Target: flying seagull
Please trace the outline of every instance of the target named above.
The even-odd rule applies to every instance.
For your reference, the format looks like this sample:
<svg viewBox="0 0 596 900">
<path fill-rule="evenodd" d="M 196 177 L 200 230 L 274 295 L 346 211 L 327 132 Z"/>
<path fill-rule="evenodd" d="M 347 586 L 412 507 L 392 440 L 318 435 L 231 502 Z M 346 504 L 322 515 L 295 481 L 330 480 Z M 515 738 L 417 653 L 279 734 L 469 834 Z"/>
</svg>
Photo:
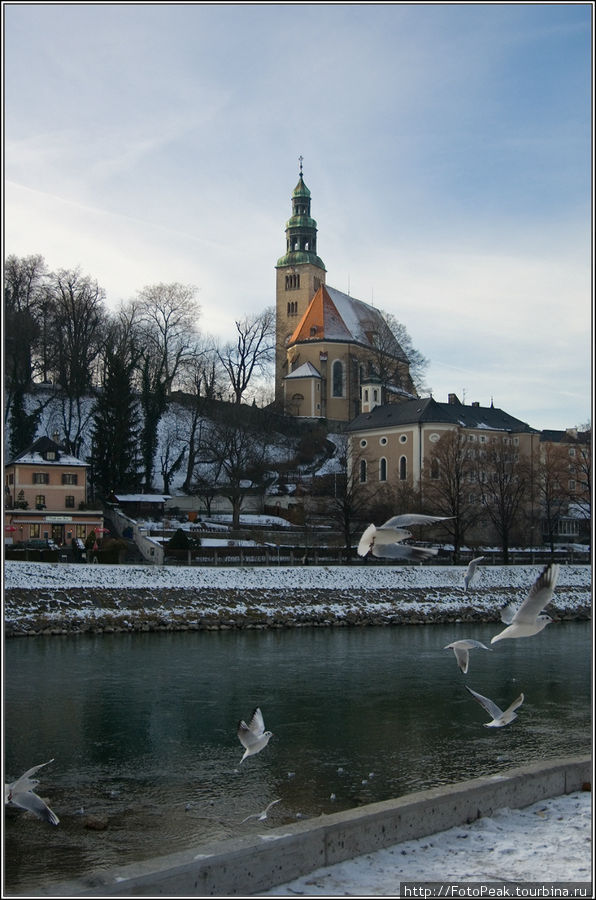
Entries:
<svg viewBox="0 0 596 900">
<path fill-rule="evenodd" d="M 260 821 L 267 819 L 268 813 L 272 806 L 280 802 L 281 802 L 281 798 L 273 801 L 267 805 L 265 809 L 261 812 L 249 815 L 242 820 L 241 825 L 250 819 L 254 818 Z"/>
<path fill-rule="evenodd" d="M 501 619 L 508 627 L 491 639 L 491 644 L 504 639 L 527 637 L 537 634 L 553 621 L 548 615 L 539 615 L 542 609 L 551 601 L 557 581 L 560 565 L 551 563 L 545 567 L 532 586 L 527 596 L 519 608 L 515 611 L 515 604 L 510 604 L 501 611 Z"/>
<path fill-rule="evenodd" d="M 471 585 L 476 573 L 477 568 L 479 563 L 484 560 L 484 556 L 479 557 L 471 560 L 464 575 L 464 589 L 466 592 Z"/>
<path fill-rule="evenodd" d="M 400 542 L 412 537 L 411 533 L 406 526 L 413 525 L 426 525 L 454 517 L 441 517 L 418 514 L 402 514 L 391 518 L 381 526 L 377 527 L 373 524 L 369 525 L 363 533 L 360 539 L 357 550 L 358 555 L 364 557 L 370 552 L 374 557 L 387 558 L 424 559 L 437 555 L 439 549 L 418 547 L 409 545 L 400 545 Z"/>
<path fill-rule="evenodd" d="M 245 748 L 245 752 L 240 762 L 243 762 L 246 757 L 253 755 L 261 751 L 267 744 L 273 732 L 265 731 L 263 716 L 259 706 L 253 712 L 250 722 L 247 725 L 244 720 L 241 720 L 238 725 L 237 735 L 241 743 Z"/>
<path fill-rule="evenodd" d="M 53 759 L 33 767 L 28 770 L 14 782 L 5 785 L 5 805 L 11 804 L 30 811 L 40 818 L 54 825 L 59 825 L 59 818 L 33 790 L 39 784 L 39 780 L 31 778 L 38 770 L 54 761 Z"/>
<path fill-rule="evenodd" d="M 467 674 L 469 663 L 469 649 L 479 648 L 487 650 L 492 649 L 487 647 L 482 643 L 476 640 L 469 639 L 465 639 L 452 642 L 443 649 L 453 649 L 458 665 L 463 674 Z"/>
<path fill-rule="evenodd" d="M 472 695 L 485 709 L 492 718 L 492 722 L 484 723 L 485 727 L 502 727 L 513 721 L 518 716 L 514 711 L 524 702 L 524 696 L 523 692 L 504 712 L 493 701 L 485 697 L 466 686 L 466 688 Z"/>
</svg>

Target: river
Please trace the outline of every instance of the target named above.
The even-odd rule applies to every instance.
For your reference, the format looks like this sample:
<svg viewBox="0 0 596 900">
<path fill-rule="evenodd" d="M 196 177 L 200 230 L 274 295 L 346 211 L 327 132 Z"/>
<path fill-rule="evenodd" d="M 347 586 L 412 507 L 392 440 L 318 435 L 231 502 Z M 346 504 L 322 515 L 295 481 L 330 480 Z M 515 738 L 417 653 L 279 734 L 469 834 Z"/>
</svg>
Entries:
<svg viewBox="0 0 596 900">
<path fill-rule="evenodd" d="M 591 728 L 591 624 L 560 621 L 533 638 L 496 643 L 492 652 L 473 650 L 468 675 L 462 676 L 446 643 L 467 636 L 489 644 L 498 624 L 293 629 L 258 631 L 144 633 L 11 639 L 5 644 L 5 773 L 12 779 L 33 765 L 55 758 L 40 774 L 39 792 L 61 819 L 55 828 L 18 810 L 7 809 L 5 833 L 5 892 L 20 893 L 91 872 L 267 828 L 501 770 L 539 759 L 590 752 Z M 236 736 L 237 720 L 248 717 L 258 704 L 274 737 L 262 752 L 239 765 L 243 750 Z M 463 687 L 465 683 L 504 708 L 523 690 L 525 697 L 516 721 L 503 729 L 485 729 L 489 716 Z M 240 820 L 279 798 L 265 822 Z"/>
</svg>

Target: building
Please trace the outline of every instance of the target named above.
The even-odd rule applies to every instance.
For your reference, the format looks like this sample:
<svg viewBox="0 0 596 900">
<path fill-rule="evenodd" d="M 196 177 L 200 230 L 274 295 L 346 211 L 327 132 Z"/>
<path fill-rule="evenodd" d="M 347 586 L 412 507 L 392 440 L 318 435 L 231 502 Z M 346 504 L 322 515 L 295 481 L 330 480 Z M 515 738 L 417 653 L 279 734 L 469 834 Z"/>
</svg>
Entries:
<svg viewBox="0 0 596 900">
<path fill-rule="evenodd" d="M 103 514 L 99 510 L 87 509 L 87 463 L 65 452 L 56 439 L 41 437 L 5 465 L 5 498 L 4 505 L 5 527 L 5 543 L 17 543 L 35 540 L 50 540 L 60 546 L 69 545 L 76 537 L 84 541 L 93 530 L 98 535 L 103 528 Z"/>
<path fill-rule="evenodd" d="M 470 444 L 479 449 L 488 445 L 494 437 L 506 438 L 522 451 L 530 453 L 538 446 L 540 435 L 538 431 L 494 406 L 482 407 L 477 403 L 466 405 L 460 402 L 456 394 L 450 394 L 447 403 L 438 402 L 431 397 L 394 404 L 379 405 L 368 412 L 364 412 L 347 426 L 350 439 L 352 460 L 358 460 L 360 482 L 409 482 L 414 488 L 420 485 L 425 463 L 433 454 L 433 449 L 444 433 L 458 429 L 465 431 Z"/>
<path fill-rule="evenodd" d="M 474 520 L 474 527 L 469 530 L 468 539 L 477 541 L 494 540 L 490 522 L 482 512 L 481 500 L 497 456 L 525 466 L 524 475 L 528 487 L 524 508 L 524 533 L 521 537 L 530 543 L 572 541 L 586 537 L 591 514 L 589 485 L 591 465 L 589 433 L 538 431 L 493 405 L 483 408 L 479 403 L 463 404 L 453 392 L 445 404 L 431 397 L 393 404 L 380 405 L 360 415 L 347 426 L 349 441 L 349 468 L 356 483 L 377 497 L 417 495 L 420 502 L 433 504 L 456 491 L 452 481 L 459 477 L 462 502 L 477 509 L 478 516 L 468 515 L 468 520 Z M 449 433 L 456 433 L 460 443 L 440 451 L 440 440 Z M 457 452 L 461 462 L 454 461 Z"/>
<path fill-rule="evenodd" d="M 301 164 L 298 184 L 292 193 L 292 215 L 286 224 L 286 253 L 276 263 L 276 362 L 275 391 L 276 403 L 287 415 L 324 418 L 337 423 L 349 422 L 373 402 L 382 403 L 415 398 L 417 394 L 410 375 L 408 359 L 379 310 L 326 284 L 326 268 L 317 253 L 317 223 L 311 216 L 311 194 L 304 182 Z"/>
</svg>

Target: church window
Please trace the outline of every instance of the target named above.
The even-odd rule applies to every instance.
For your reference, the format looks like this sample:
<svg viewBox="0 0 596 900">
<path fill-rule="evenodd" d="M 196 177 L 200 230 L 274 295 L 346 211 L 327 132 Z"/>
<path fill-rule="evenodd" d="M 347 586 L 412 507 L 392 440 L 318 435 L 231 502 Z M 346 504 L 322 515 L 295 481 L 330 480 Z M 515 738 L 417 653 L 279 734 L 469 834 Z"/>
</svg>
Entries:
<svg viewBox="0 0 596 900">
<path fill-rule="evenodd" d="M 365 389 L 364 394 L 364 398 L 365 402 L 368 402 L 369 400 L 369 393 L 368 389 Z"/>
<path fill-rule="evenodd" d="M 333 363 L 332 372 L 333 387 L 332 391 L 334 397 L 343 397 L 343 366 L 341 361 L 337 360 Z"/>
<path fill-rule="evenodd" d="M 375 389 L 373 391 L 373 400 L 374 402 L 378 402 L 378 391 L 379 390 Z"/>
<path fill-rule="evenodd" d="M 362 439 L 360 442 L 360 446 L 363 448 L 367 446 L 367 441 L 366 439 Z"/>
<path fill-rule="evenodd" d="M 383 482 L 387 481 L 387 461 L 384 457 L 380 459 L 379 466 L 379 481 Z"/>
<path fill-rule="evenodd" d="M 399 463 L 399 477 L 401 481 L 406 480 L 407 476 L 407 461 L 405 456 L 401 456 Z"/>
<path fill-rule="evenodd" d="M 436 457 L 431 460 L 431 478 L 437 480 L 439 479 L 439 462 Z"/>
<path fill-rule="evenodd" d="M 367 462 L 363 458 L 360 462 L 359 468 L 360 472 L 359 473 L 359 477 L 360 483 L 365 483 L 367 480 Z"/>
</svg>

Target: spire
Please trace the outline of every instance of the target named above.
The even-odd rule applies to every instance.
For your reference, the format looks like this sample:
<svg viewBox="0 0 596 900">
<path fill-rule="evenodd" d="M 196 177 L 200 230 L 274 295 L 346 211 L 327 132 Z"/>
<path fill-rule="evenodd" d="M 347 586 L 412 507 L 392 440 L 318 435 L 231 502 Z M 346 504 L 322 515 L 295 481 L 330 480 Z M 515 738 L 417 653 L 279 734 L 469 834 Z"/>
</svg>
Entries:
<svg viewBox="0 0 596 900">
<path fill-rule="evenodd" d="M 292 216 L 286 223 L 286 254 L 277 261 L 277 268 L 302 263 L 312 263 L 325 270 L 324 262 L 317 256 L 316 249 L 317 222 L 310 216 L 311 194 L 303 179 L 303 157 L 299 155 L 299 180 L 292 193 Z"/>
</svg>

